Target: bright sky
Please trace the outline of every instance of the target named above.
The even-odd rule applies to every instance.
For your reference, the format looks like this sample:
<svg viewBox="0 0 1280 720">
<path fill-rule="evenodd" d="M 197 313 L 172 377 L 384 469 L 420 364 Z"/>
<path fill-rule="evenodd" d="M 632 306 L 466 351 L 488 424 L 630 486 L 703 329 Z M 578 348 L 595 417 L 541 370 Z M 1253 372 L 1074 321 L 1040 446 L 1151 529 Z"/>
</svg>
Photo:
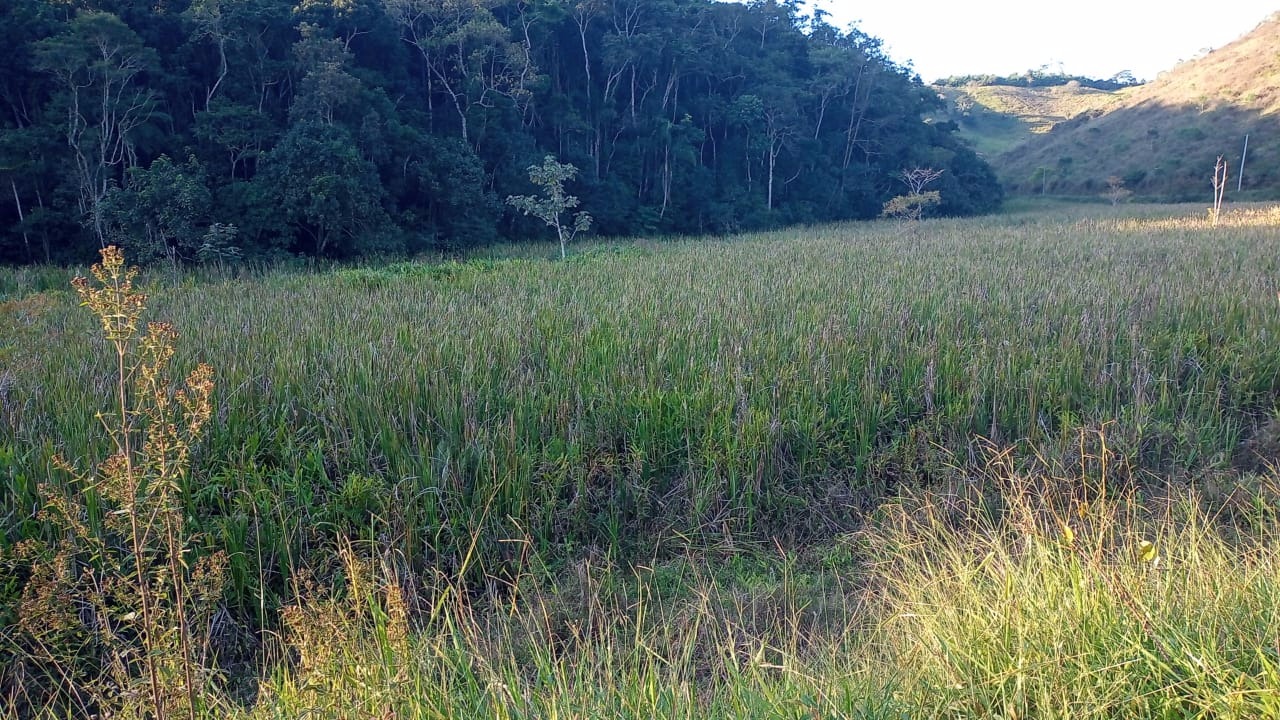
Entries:
<svg viewBox="0 0 1280 720">
<path fill-rule="evenodd" d="M 883 41 L 891 59 L 903 65 L 909 61 L 925 82 L 952 75 L 977 74 L 1011 74 L 1048 65 L 1050 71 L 1105 79 L 1127 69 L 1140 79 L 1153 80 L 1157 74 L 1199 54 L 1202 49 L 1219 48 L 1251 30 L 1280 8 L 1280 0 L 1031 0 L 814 0 L 813 4 L 830 12 L 829 22 L 843 29 L 854 21 L 862 31 Z"/>
</svg>

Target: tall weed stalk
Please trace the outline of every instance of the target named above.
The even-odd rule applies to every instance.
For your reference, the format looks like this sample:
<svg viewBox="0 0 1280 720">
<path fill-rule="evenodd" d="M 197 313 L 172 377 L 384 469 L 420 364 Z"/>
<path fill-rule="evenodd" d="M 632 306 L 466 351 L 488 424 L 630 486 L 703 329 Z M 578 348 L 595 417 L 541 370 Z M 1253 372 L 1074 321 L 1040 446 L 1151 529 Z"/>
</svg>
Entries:
<svg viewBox="0 0 1280 720">
<path fill-rule="evenodd" d="M 86 470 L 57 455 L 53 464 L 67 476 L 65 482 L 45 481 L 39 486 L 43 505 L 37 519 L 47 529 L 42 538 L 25 541 L 17 548 L 15 564 L 30 577 L 18 607 L 16 642 L 23 667 L 35 682 L 25 684 L 23 705 L 34 709 L 62 705 L 75 714 L 130 718 L 198 717 L 212 695 L 210 622 L 222 593 L 225 559 L 222 552 L 198 556 L 200 537 L 188 529 L 186 506 L 192 450 L 211 414 L 213 368 L 201 363 L 180 383 L 175 382 L 171 365 L 178 333 L 172 325 L 157 321 L 140 326 L 147 296 L 135 288 L 136 268 L 126 268 L 121 251 L 109 246 L 91 272 L 97 283 L 80 276 L 72 282 L 83 303 L 100 321 L 102 335 L 113 356 L 112 406 L 96 415 L 110 442 L 111 456 Z"/>
</svg>

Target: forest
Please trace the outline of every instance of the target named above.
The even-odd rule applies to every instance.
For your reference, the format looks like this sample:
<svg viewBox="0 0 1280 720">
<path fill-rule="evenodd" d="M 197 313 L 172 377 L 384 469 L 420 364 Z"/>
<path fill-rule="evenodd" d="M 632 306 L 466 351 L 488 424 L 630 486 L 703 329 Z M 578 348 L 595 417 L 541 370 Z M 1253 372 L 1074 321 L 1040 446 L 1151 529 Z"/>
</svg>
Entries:
<svg viewBox="0 0 1280 720">
<path fill-rule="evenodd" d="M 544 236 L 545 228 L 504 205 L 503 198 L 531 191 L 527 168 L 549 154 L 580 170 L 569 187 L 602 235 L 715 234 L 796 224 L 876 217 L 886 201 L 906 191 L 898 177 L 908 167 L 939 168 L 940 215 L 990 212 L 1001 203 L 1001 190 L 989 166 L 955 136 L 954 124 L 922 120 L 941 101 L 912 71 L 888 58 L 879 40 L 855 28 L 839 29 L 795 0 L 738 3 L 687 0 L 17 0 L 0 4 L 0 23 L 7 35 L 0 59 L 0 263 L 84 263 L 108 243 L 124 247 L 133 261 L 205 262 L 244 258 L 267 261 L 294 256 L 346 259 L 457 251 L 493 242 Z"/>
</svg>

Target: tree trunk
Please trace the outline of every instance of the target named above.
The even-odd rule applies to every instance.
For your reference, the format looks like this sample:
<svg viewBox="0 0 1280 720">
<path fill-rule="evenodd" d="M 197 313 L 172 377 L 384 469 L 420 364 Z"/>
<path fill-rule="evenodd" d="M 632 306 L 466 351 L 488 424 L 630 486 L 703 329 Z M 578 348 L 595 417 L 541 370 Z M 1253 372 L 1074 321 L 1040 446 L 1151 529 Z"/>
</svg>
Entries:
<svg viewBox="0 0 1280 720">
<path fill-rule="evenodd" d="M 773 207 L 774 185 L 774 181 L 776 162 L 778 152 L 771 143 L 768 156 L 769 159 L 768 174 L 767 209 L 772 212 Z"/>
<path fill-rule="evenodd" d="M 16 187 L 16 183 L 11 177 L 11 187 L 20 224 L 25 224 L 25 219 L 23 209 L 18 191 Z M 24 225 L 22 233 L 28 263 L 33 260 L 28 232 Z"/>
<path fill-rule="evenodd" d="M 51 249 L 47 232 L 41 232 L 41 239 L 45 257 L 45 262 L 51 265 Z M 43 212 L 44 206 L 42 195 L 37 184 L 35 191 L 37 200 L 37 205 Z"/>
</svg>

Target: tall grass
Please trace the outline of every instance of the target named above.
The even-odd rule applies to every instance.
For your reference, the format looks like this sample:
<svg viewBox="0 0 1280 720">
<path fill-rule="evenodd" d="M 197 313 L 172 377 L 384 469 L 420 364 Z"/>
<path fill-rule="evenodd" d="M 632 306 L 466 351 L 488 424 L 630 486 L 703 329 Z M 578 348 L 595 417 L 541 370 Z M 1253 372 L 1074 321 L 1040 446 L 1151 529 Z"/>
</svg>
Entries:
<svg viewBox="0 0 1280 720">
<path fill-rule="evenodd" d="M 177 369 L 205 360 L 218 368 L 216 409 L 182 490 L 194 536 L 228 555 L 227 611 L 217 617 L 225 662 L 259 663 L 272 632 L 296 633 L 306 624 L 338 628 L 325 656 L 375 674 L 359 683 L 414 682 L 446 708 L 495 714 L 513 698 L 552 703 L 524 714 L 562 712 L 615 698 L 607 677 L 650 689 L 634 713 L 757 713 L 765 699 L 882 698 L 845 713 L 869 715 L 936 701 L 937 713 L 995 713 L 997 700 L 1048 714 L 1014 665 L 1013 687 L 980 692 L 945 675 L 996 673 L 995 660 L 955 655 L 928 676 L 888 672 L 894 668 L 925 667 L 922 640 L 899 647 L 865 633 L 890 621 L 924 639 L 945 621 L 982 631 L 960 606 L 927 625 L 892 609 L 944 599 L 902 595 L 889 607 L 841 591 L 829 597 L 850 624 L 833 640 L 809 639 L 794 608 L 748 622 L 737 615 L 763 607 L 705 583 L 696 594 L 705 607 L 667 616 L 639 578 L 615 605 L 583 609 L 589 618 L 624 617 L 585 635 L 581 622 L 528 615 L 520 584 L 574 573 L 584 558 L 618 569 L 660 565 L 683 547 L 739 546 L 774 538 L 789 548 L 859 528 L 890 498 L 982 477 L 986 442 L 1007 450 L 1007 477 L 1084 477 L 1102 436 L 1112 483 L 1154 489 L 1190 476 L 1229 488 L 1237 471 L 1275 461 L 1277 389 L 1277 212 L 1265 208 L 1229 214 L 1219 226 L 1159 209 L 1068 208 L 996 219 L 930 222 L 912 233 L 890 224 L 835 226 L 735 238 L 603 246 L 560 263 L 531 258 L 219 278 L 175 284 L 167 275 L 150 282 L 151 312 L 184 329 Z M 82 467 L 107 456 L 96 409 L 109 405 L 111 368 L 92 321 L 65 291 L 43 291 L 9 298 L 0 313 L 0 551 L 52 531 L 34 512 L 55 453 Z M 1003 514 L 976 533 L 930 536 L 887 553 L 899 566 L 859 568 L 855 576 L 903 593 L 928 590 L 1012 607 L 1010 577 L 1030 583 L 1054 563 L 1079 574 L 1111 572 L 1047 540 L 1041 549 L 1010 546 L 997 577 L 970 588 L 927 578 L 980 578 L 984 565 L 963 571 L 946 543 L 1010 542 Z M 304 683 L 306 663 L 264 683 L 286 709 L 312 685 L 348 681 L 325 670 Z M 1110 621 L 1156 628 L 1126 575 L 1111 588 Z M 429 619 L 421 633 L 394 631 L 416 665 L 405 671 L 384 635 L 398 595 L 409 617 Z M 1202 574 L 1237 571 L 1232 554 L 1269 557 L 1271 536 L 1257 545 L 1217 545 Z M 487 627 L 499 616 L 468 604 L 507 597 L 531 641 L 516 648 L 516 626 Z M 380 568 L 379 591 L 352 607 L 353 558 Z M 11 573 L 0 586 L 0 624 L 8 625 L 23 577 Z M 1272 671 L 1266 653 L 1238 667 L 1242 684 Z M 1176 678 L 1191 671 L 1154 640 L 1148 647 Z M 1098 636 L 1137 653 L 1137 640 L 1116 624 Z M 335 586 L 341 598 L 303 603 L 309 583 Z M 1184 700 L 1150 677 L 1133 708 L 1155 696 Z M 1240 591 L 1241 604 L 1275 597 L 1264 582 Z M 1128 712 L 1116 695 L 1091 700 Z M 1130 552 L 1108 535 L 1110 558 Z M 904 526 L 896 537 L 942 530 Z M 884 665 L 848 664 L 868 653 Z M 1259 603 L 1250 621 L 1272 623 Z M 1029 584 L 1038 603 L 1053 589 Z M 354 661 L 376 650 L 387 662 Z"/>
<path fill-rule="evenodd" d="M 627 572 L 584 560 L 555 582 L 528 578 L 510 603 L 481 609 L 462 600 L 437 607 L 423 627 L 412 632 L 403 618 L 403 588 L 392 574 L 349 560 L 352 576 L 366 577 L 359 602 L 317 596 L 288 611 L 297 663 L 271 677 L 248 717 L 542 718 L 559 717 L 678 718 L 1271 718 L 1280 717 L 1280 539 L 1275 478 L 1258 478 L 1226 499 L 1211 501 L 1187 486 L 1144 501 L 1104 481 L 1097 456 L 1079 474 L 1024 476 L 997 462 L 983 473 L 983 490 L 972 484 L 945 492 L 914 492 L 882 508 L 862 532 L 800 552 L 728 545 Z"/>
<path fill-rule="evenodd" d="M 260 587 L 338 536 L 386 539 L 416 568 L 455 568 L 477 532 L 487 572 L 500 575 L 513 559 L 504 539 L 525 532 L 544 554 L 591 546 L 624 556 L 650 551 L 654 538 L 693 534 L 770 533 L 799 537 L 848 529 L 866 504 L 891 486 L 936 481 L 966 461 L 975 435 L 1072 453 L 1077 430 L 1112 421 L 1112 446 L 1124 468 L 1165 473 L 1227 466 L 1242 441 L 1273 412 L 1279 380 L 1275 212 L 1257 211 L 1212 229 L 1199 219 L 1068 214 L 930 223 L 926 232 L 906 234 L 884 223 L 596 252 L 566 263 L 519 260 L 288 275 L 173 287 L 159 279 L 151 290 L 153 312 L 183 329 L 188 366 L 197 354 L 219 368 L 217 411 L 194 469 L 193 511 L 232 556 L 232 575 L 244 610 L 258 603 Z M 0 511 L 7 543 L 27 532 L 34 489 L 55 450 L 71 460 L 102 457 L 94 413 L 109 392 L 103 353 L 68 293 L 29 296 L 6 304 L 0 454 L 8 458 Z"/>
</svg>

